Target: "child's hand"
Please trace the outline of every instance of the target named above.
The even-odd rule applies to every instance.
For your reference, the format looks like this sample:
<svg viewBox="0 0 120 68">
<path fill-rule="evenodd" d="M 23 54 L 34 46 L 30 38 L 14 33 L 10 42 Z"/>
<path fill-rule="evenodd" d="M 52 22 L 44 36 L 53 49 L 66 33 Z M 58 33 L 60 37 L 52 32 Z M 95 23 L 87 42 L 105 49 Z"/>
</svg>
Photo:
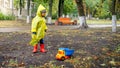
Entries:
<svg viewBox="0 0 120 68">
<path fill-rule="evenodd" d="M 45 29 L 45 32 L 47 32 L 47 29 Z"/>
<path fill-rule="evenodd" d="M 36 35 L 36 32 L 33 32 L 31 33 Z"/>
</svg>

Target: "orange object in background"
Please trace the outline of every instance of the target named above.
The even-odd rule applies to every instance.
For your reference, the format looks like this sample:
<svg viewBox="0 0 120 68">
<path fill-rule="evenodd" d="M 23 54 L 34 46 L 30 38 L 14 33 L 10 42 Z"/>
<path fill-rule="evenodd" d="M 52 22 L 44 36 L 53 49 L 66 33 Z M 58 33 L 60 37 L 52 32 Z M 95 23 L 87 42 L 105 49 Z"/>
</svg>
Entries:
<svg viewBox="0 0 120 68">
<path fill-rule="evenodd" d="M 58 21 L 54 24 L 58 23 L 56 24 L 61 25 L 68 24 L 73 25 L 77 25 L 77 20 L 72 21 L 70 18 L 66 18 L 60 17 L 59 19 L 58 17 Z"/>
</svg>

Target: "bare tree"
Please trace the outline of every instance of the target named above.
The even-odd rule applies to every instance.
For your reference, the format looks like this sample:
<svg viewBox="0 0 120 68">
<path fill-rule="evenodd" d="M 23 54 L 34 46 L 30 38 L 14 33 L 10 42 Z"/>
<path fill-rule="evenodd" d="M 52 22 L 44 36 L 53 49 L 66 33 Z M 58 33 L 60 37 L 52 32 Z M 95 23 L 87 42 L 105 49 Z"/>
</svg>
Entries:
<svg viewBox="0 0 120 68">
<path fill-rule="evenodd" d="M 86 19 L 84 11 L 83 0 L 75 0 L 77 5 L 79 16 L 80 26 L 78 27 L 83 28 L 88 28 L 88 26 L 86 22 Z"/>
</svg>

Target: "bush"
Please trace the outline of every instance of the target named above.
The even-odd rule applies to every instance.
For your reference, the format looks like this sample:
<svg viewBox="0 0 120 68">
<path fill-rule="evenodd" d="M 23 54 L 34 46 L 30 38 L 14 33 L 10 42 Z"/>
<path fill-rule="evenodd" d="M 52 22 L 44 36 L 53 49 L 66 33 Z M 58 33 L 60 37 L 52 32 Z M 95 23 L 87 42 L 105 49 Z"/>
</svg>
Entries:
<svg viewBox="0 0 120 68">
<path fill-rule="evenodd" d="M 120 14 L 117 14 L 117 19 L 120 19 Z"/>
<path fill-rule="evenodd" d="M 0 12 L 0 20 L 15 20 L 15 16 L 11 15 L 12 14 L 7 15 L 4 15 L 4 14 Z"/>
<path fill-rule="evenodd" d="M 57 19 L 58 17 L 57 18 L 57 13 L 52 15 L 52 19 Z"/>
</svg>

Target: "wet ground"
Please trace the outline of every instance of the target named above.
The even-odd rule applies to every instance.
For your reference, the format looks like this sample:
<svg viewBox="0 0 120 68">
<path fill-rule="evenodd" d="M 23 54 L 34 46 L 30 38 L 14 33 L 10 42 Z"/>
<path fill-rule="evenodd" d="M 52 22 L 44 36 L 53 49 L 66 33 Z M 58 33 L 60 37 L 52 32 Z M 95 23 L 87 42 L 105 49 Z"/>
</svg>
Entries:
<svg viewBox="0 0 120 68">
<path fill-rule="evenodd" d="M 39 52 L 34 54 L 32 52 L 33 47 L 29 45 L 29 42 L 31 38 L 30 33 L 30 27 L 27 28 L 27 30 L 23 28 L 20 28 L 24 30 L 20 31 L 4 32 L 0 32 L 0 67 L 5 68 L 16 68 L 20 67 L 27 68 L 63 68 L 61 67 L 66 68 L 112 68 L 112 67 L 116 68 L 120 68 L 120 31 L 119 33 L 120 28 L 118 28 L 118 32 L 117 33 L 113 33 L 111 32 L 111 28 L 91 28 L 83 30 L 75 29 L 74 27 L 64 26 L 47 26 L 49 27 L 49 31 L 48 29 L 45 39 L 44 37 L 45 43 L 45 47 L 48 51 L 47 53 L 43 53 Z M 66 61 L 59 61 L 55 59 L 55 56 L 57 53 L 59 47 L 67 47 L 75 50 L 75 53 L 73 54 L 74 58 L 65 60 Z"/>
</svg>

